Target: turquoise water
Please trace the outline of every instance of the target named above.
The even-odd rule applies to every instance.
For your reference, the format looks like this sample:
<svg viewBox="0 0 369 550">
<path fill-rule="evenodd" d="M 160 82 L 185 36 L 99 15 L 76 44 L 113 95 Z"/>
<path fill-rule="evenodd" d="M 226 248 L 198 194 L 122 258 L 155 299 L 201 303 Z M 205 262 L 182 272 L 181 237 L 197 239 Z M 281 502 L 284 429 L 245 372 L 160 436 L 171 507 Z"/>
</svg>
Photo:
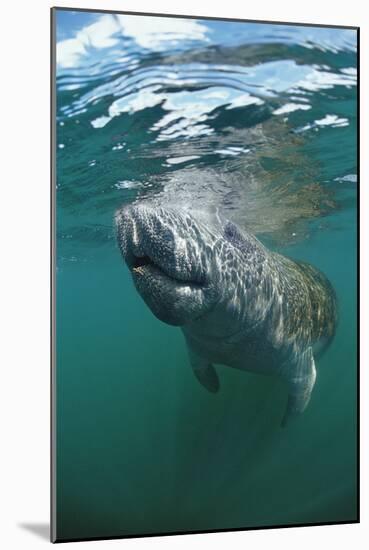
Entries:
<svg viewBox="0 0 369 550">
<path fill-rule="evenodd" d="M 356 240 L 357 172 L 356 155 L 356 33 L 350 30 L 197 20 L 155 19 L 57 10 L 57 265 L 56 286 L 57 468 L 57 539 L 82 538 L 356 520 L 356 453 Z M 272 249 L 313 264 L 329 277 L 338 295 L 339 323 L 334 342 L 317 364 L 318 376 L 310 404 L 303 415 L 284 430 L 280 426 L 288 394 L 279 380 L 218 366 L 222 391 L 209 395 L 193 377 L 181 331 L 157 321 L 138 295 L 116 245 L 112 216 L 119 206 L 139 200 L 192 209 L 220 209 L 224 214 L 255 234 Z"/>
</svg>

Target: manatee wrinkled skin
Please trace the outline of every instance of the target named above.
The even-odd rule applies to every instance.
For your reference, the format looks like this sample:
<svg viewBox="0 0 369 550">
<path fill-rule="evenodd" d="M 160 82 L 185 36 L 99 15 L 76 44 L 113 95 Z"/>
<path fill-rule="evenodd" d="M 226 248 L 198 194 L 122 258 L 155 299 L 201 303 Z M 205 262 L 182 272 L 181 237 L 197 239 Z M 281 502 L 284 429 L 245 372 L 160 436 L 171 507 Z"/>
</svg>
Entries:
<svg viewBox="0 0 369 550">
<path fill-rule="evenodd" d="M 167 324 L 181 326 L 188 346 L 191 365 L 198 380 L 210 391 L 215 392 L 219 389 L 219 381 L 213 362 L 251 372 L 278 375 L 288 383 L 288 402 L 283 424 L 293 415 L 302 412 L 308 404 L 316 377 L 314 357 L 328 346 L 334 335 L 337 315 L 335 293 L 327 278 L 311 265 L 293 260 L 269 250 L 251 234 L 241 231 L 233 222 L 218 220 L 218 224 L 210 224 L 199 216 L 170 207 L 153 208 L 142 202 L 119 209 L 116 214 L 117 240 L 124 259 L 131 272 L 136 289 L 156 317 Z"/>
</svg>

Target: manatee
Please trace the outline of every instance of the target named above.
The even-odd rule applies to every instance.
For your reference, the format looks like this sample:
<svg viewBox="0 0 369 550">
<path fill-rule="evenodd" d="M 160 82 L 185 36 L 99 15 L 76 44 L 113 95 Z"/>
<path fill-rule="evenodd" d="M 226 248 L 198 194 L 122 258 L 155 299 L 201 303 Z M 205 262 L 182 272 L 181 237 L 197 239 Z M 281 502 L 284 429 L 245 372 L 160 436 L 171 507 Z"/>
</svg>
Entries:
<svg viewBox="0 0 369 550">
<path fill-rule="evenodd" d="M 269 250 L 252 234 L 242 230 L 231 221 L 217 217 L 217 223 L 211 223 L 199 214 L 172 207 L 154 207 L 144 201 L 119 208 L 115 217 L 118 244 L 138 292 L 156 317 L 167 324 L 181 327 L 188 347 L 190 362 L 196 378 L 209 392 L 218 392 L 219 380 L 214 364 L 219 364 L 255 373 L 275 375 L 287 382 L 288 399 L 282 425 L 286 424 L 289 418 L 304 411 L 309 402 L 316 378 L 315 360 L 323 353 L 334 337 L 337 318 L 336 298 L 332 285 L 322 273 L 307 263 L 299 262 Z"/>
</svg>

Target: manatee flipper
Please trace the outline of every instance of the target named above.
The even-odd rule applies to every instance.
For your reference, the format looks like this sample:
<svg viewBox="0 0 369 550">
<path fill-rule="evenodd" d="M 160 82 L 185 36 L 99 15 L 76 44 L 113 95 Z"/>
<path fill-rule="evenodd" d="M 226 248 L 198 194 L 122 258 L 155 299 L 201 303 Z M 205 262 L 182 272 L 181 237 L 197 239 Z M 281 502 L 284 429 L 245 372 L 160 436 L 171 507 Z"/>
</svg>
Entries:
<svg viewBox="0 0 369 550">
<path fill-rule="evenodd" d="M 219 390 L 219 379 L 215 369 L 213 365 L 201 357 L 196 353 L 189 347 L 189 356 L 191 365 L 194 373 L 198 381 L 210 392 L 215 393 Z"/>
<path fill-rule="evenodd" d="M 292 416 L 302 413 L 308 405 L 315 382 L 316 374 L 315 364 L 311 346 L 303 352 L 297 355 L 296 359 L 289 368 L 289 373 L 287 377 L 289 391 L 286 411 L 282 422 L 282 426 L 286 426 L 287 423 Z"/>
</svg>

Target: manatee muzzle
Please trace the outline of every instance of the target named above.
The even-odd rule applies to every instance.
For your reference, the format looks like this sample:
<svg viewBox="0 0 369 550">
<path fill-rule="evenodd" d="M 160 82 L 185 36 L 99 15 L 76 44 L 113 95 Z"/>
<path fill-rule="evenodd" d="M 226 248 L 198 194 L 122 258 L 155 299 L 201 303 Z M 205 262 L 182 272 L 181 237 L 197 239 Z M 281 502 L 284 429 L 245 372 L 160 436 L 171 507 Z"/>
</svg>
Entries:
<svg viewBox="0 0 369 550">
<path fill-rule="evenodd" d="M 116 222 L 118 243 L 125 261 L 131 273 L 136 288 L 146 303 L 158 318 L 170 324 L 181 325 L 201 315 L 206 301 L 204 293 L 209 297 L 210 287 L 205 267 L 201 261 L 201 245 L 193 234 L 194 228 L 191 221 L 180 213 L 162 208 L 157 209 L 141 204 L 122 207 L 116 214 Z"/>
</svg>

